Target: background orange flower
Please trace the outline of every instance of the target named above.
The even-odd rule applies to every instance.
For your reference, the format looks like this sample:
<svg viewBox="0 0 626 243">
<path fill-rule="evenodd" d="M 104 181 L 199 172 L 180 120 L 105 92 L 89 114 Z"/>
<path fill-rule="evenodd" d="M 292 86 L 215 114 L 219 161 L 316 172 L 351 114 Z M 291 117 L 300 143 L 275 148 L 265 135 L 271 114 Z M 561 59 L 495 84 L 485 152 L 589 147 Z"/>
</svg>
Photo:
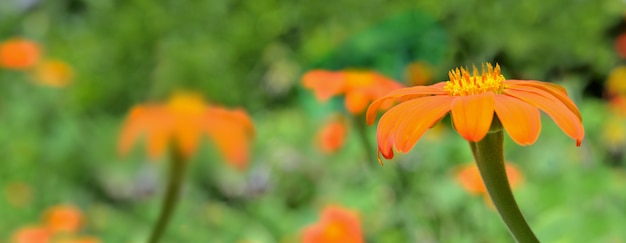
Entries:
<svg viewBox="0 0 626 243">
<path fill-rule="evenodd" d="M 319 149 L 324 153 L 329 154 L 334 152 L 341 148 L 344 144 L 346 139 L 348 129 L 345 118 L 340 116 L 335 116 L 329 120 L 318 132 L 316 136 L 316 143 Z"/>
<path fill-rule="evenodd" d="M 40 53 L 40 49 L 38 44 L 30 40 L 25 39 L 21 38 L 14 38 L 0 43 L 0 67 L 11 69 L 24 69 L 32 67 L 39 61 Z"/>
<path fill-rule="evenodd" d="M 77 207 L 70 205 L 58 205 L 48 209 L 45 214 L 44 217 L 45 226 L 52 232 L 57 233 L 75 233 L 82 227 L 83 221 L 83 216 L 81 211 Z"/>
<path fill-rule="evenodd" d="M 364 242 L 360 226 L 360 222 L 356 213 L 344 208 L 337 206 L 328 206 L 323 210 L 321 218 L 319 222 L 304 229 L 303 236 L 303 243 L 359 243 Z"/>
<path fill-rule="evenodd" d="M 477 166 L 474 162 L 463 166 L 457 170 L 456 176 L 456 180 L 465 190 L 471 194 L 478 195 L 483 195 L 488 196 L 487 191 Z M 517 167 L 512 164 L 507 162 L 505 165 L 507 175 L 511 188 L 514 189 L 519 186 L 522 181 L 522 176 L 520 171 Z"/>
<path fill-rule="evenodd" d="M 128 153 L 132 146 L 140 136 L 145 134 L 147 142 L 147 151 L 149 156 L 155 160 L 166 152 L 170 141 L 186 157 L 190 157 L 196 150 L 199 143 L 201 133 L 209 136 L 231 164 L 240 169 L 245 168 L 249 157 L 249 144 L 254 134 L 254 130 L 252 122 L 246 113 L 241 109 L 229 110 L 224 108 L 206 105 L 200 95 L 188 93 L 178 93 L 173 96 L 167 104 L 151 104 L 139 105 L 133 108 L 123 126 L 119 141 L 119 150 L 122 155 Z"/>
<path fill-rule="evenodd" d="M 49 243 L 52 236 L 52 234 L 47 228 L 41 227 L 24 227 L 15 232 L 13 235 L 11 243 Z"/>
<path fill-rule="evenodd" d="M 340 71 L 335 72 L 323 70 L 314 70 L 306 73 L 302 79 L 304 87 L 312 90 L 319 101 L 323 102 L 336 95 L 345 94 L 345 108 L 351 113 L 357 115 L 362 113 L 370 102 L 378 98 L 383 96 L 390 91 L 403 87 L 400 83 L 388 78 L 377 72 L 371 71 L 358 71 L 354 70 Z"/>
</svg>

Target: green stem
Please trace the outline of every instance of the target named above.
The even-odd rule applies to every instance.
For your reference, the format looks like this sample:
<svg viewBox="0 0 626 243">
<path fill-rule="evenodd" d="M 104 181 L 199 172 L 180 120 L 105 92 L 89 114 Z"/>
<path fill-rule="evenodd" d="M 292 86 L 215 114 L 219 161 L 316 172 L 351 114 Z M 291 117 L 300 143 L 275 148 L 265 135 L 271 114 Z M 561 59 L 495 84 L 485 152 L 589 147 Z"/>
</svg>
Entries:
<svg viewBox="0 0 626 243">
<path fill-rule="evenodd" d="M 159 242 L 167 227 L 178 201 L 183 181 L 186 161 L 177 149 L 171 149 L 171 154 L 169 175 L 167 188 L 163 200 L 163 202 L 158 220 L 152 231 L 148 243 L 155 243 Z"/>
<path fill-rule="evenodd" d="M 493 125 L 485 138 L 478 142 L 470 142 L 470 146 L 482 178 L 489 194 L 497 210 L 511 233 L 518 242 L 525 243 L 530 243 L 539 242 L 524 218 L 514 198 L 509 185 L 505 168 L 503 152 L 503 129 L 498 119 L 494 117 Z"/>
<path fill-rule="evenodd" d="M 367 129 L 364 115 L 358 115 L 354 117 L 353 118 L 353 123 L 357 130 L 358 135 L 368 160 L 367 163 L 370 168 L 373 168 L 377 160 L 373 153 L 375 150 L 369 140 L 367 134 Z"/>
</svg>

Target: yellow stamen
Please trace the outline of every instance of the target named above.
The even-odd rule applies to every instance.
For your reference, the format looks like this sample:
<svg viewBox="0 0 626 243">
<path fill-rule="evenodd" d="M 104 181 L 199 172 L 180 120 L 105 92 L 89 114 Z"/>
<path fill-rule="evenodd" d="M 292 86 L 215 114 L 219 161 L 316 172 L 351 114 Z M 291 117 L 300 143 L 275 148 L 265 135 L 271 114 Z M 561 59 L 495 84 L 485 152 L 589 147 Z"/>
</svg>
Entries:
<svg viewBox="0 0 626 243">
<path fill-rule="evenodd" d="M 479 74 L 478 69 L 473 65 L 473 76 L 463 67 L 449 71 L 449 75 L 450 81 L 446 82 L 444 89 L 450 96 L 463 96 L 479 94 L 487 92 L 492 92 L 497 94 L 501 93 L 504 87 L 503 82 L 505 78 L 500 72 L 500 66 L 496 64 L 495 68 L 489 63 L 483 64 L 481 74 Z M 487 70 L 484 69 L 486 65 Z"/>
</svg>

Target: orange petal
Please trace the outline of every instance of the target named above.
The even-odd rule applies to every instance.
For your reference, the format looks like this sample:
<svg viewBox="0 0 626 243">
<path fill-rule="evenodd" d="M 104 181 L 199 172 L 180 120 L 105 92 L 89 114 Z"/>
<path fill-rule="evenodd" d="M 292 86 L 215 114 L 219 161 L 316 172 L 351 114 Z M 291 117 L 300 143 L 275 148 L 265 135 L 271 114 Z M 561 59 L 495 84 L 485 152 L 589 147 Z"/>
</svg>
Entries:
<svg viewBox="0 0 626 243">
<path fill-rule="evenodd" d="M 200 140 L 200 131 L 201 133 L 200 125 L 197 117 L 188 117 L 185 123 L 179 120 L 182 118 L 178 117 L 178 124 L 174 126 L 176 130 L 175 134 L 178 147 L 182 153 L 184 157 L 188 158 L 196 152 Z"/>
<path fill-rule="evenodd" d="M 15 232 L 12 237 L 12 243 L 49 243 L 52 238 L 53 234 L 47 228 L 41 227 L 32 226 L 30 227 L 24 227 Z"/>
<path fill-rule="evenodd" d="M 45 216 L 45 223 L 47 228 L 54 232 L 75 233 L 79 230 L 83 223 L 83 216 L 80 210 L 74 206 L 70 205 L 59 205 L 51 208 L 46 211 Z"/>
<path fill-rule="evenodd" d="M 210 124 L 205 124 L 205 130 L 215 145 L 229 163 L 238 169 L 242 170 L 246 168 L 249 157 L 249 145 L 250 137 L 243 127 L 232 123 L 227 120 L 214 121 Z"/>
<path fill-rule="evenodd" d="M 13 38 L 1 43 L 0 44 L 0 67 L 12 69 L 24 69 L 32 67 L 38 62 L 41 54 L 40 46 L 35 42 L 26 39 L 18 38 Z"/>
<path fill-rule="evenodd" d="M 118 153 L 121 155 L 125 155 L 129 152 L 133 145 L 141 134 L 145 131 L 143 122 L 145 121 L 143 117 L 146 113 L 146 107 L 142 106 L 135 106 L 131 111 L 124 123 L 123 123 L 118 142 Z"/>
<path fill-rule="evenodd" d="M 340 117 L 341 118 L 336 118 L 327 123 L 316 135 L 316 142 L 318 147 L 323 153 L 328 154 L 335 152 L 339 149 L 344 145 L 347 132 L 347 128 L 344 120 Z"/>
<path fill-rule="evenodd" d="M 312 90 L 315 94 L 316 98 L 320 101 L 326 101 L 332 97 L 339 94 L 344 91 L 345 82 L 345 78 L 342 72 L 335 72 L 323 70 L 314 70 L 308 72 L 303 76 L 302 80 L 304 87 Z"/>
<path fill-rule="evenodd" d="M 147 144 L 147 148 L 148 154 L 151 159 L 156 159 L 160 157 L 165 153 L 168 148 L 169 141 L 172 135 L 173 126 L 166 124 L 172 121 L 167 121 L 170 119 L 165 119 L 160 121 L 155 121 L 154 120 L 155 124 L 151 124 L 151 127 L 147 129 L 146 133 Z"/>
<path fill-rule="evenodd" d="M 533 144 L 538 138 L 541 128 L 540 114 L 538 109 L 535 107 L 518 99 L 504 95 L 495 95 L 495 111 L 504 128 L 512 139 L 517 143 L 523 146 Z"/>
<path fill-rule="evenodd" d="M 443 95 L 447 93 L 442 89 L 446 82 L 441 82 L 428 86 L 419 86 L 396 89 L 390 92 L 386 95 L 376 100 L 371 104 L 367 110 L 366 119 L 368 125 L 372 125 L 381 106 L 390 104 L 388 102 L 393 102 L 400 99 L 403 101 L 420 97 L 431 95 Z"/>
<path fill-rule="evenodd" d="M 249 157 L 249 150 L 250 144 L 254 135 L 254 129 L 252 121 L 248 115 L 242 109 L 229 110 L 219 107 L 211 107 L 209 114 L 202 124 L 203 129 L 210 137 L 218 149 L 229 163 L 238 169 L 242 170 L 246 168 Z"/>
<path fill-rule="evenodd" d="M 380 120 L 378 127 L 377 137 L 379 150 L 385 158 L 389 159 L 393 157 L 392 145 L 395 145 L 398 150 L 402 152 L 408 152 L 420 138 L 426 130 L 443 117 L 450 109 L 450 104 L 454 97 L 447 96 L 428 96 L 406 101 L 396 106 L 385 113 Z"/>
<path fill-rule="evenodd" d="M 458 133 L 464 138 L 469 141 L 476 142 L 482 140 L 487 133 L 492 123 L 494 111 L 494 94 L 490 92 L 484 94 L 465 96 L 457 96 L 452 103 L 452 108 L 451 106 L 453 123 Z"/>
<path fill-rule="evenodd" d="M 465 190 L 471 194 L 475 195 L 487 193 L 487 191 L 477 166 L 475 162 L 470 164 L 464 165 L 457 171 L 456 180 Z"/>
<path fill-rule="evenodd" d="M 567 92 L 564 88 L 556 84 L 544 82 L 537 81 L 533 81 L 527 80 L 529 81 L 516 81 L 511 85 L 507 85 L 507 88 L 513 89 L 524 90 L 534 92 L 533 89 L 529 90 L 525 88 L 529 86 L 539 89 L 548 93 L 556 98 L 564 104 L 582 121 L 582 117 L 579 110 L 572 100 L 568 97 Z M 509 81 L 505 81 L 506 83 L 511 82 Z M 541 94 L 545 96 L 547 94 Z"/>
<path fill-rule="evenodd" d="M 552 96 L 544 96 L 545 92 L 531 87 L 524 87 L 525 90 L 513 89 L 505 89 L 503 92 L 507 95 L 520 99 L 540 109 L 550 116 L 561 129 L 570 137 L 576 140 L 577 147 L 579 146 L 584 136 L 584 128 L 581 121 L 568 107 Z"/>
<path fill-rule="evenodd" d="M 345 105 L 347 110 L 351 113 L 357 115 L 363 112 L 363 111 L 367 106 L 370 100 L 364 93 L 358 92 L 348 92 L 345 96 Z"/>
<path fill-rule="evenodd" d="M 321 224 L 315 224 L 313 225 L 308 226 L 303 230 L 302 237 L 302 243 L 316 243 L 323 242 L 324 230 Z"/>
<path fill-rule="evenodd" d="M 321 218 L 319 222 L 305 228 L 303 235 L 302 242 L 307 243 L 360 243 L 364 242 L 363 236 L 358 216 L 350 210 L 337 206 L 329 206 L 324 209 Z"/>
</svg>

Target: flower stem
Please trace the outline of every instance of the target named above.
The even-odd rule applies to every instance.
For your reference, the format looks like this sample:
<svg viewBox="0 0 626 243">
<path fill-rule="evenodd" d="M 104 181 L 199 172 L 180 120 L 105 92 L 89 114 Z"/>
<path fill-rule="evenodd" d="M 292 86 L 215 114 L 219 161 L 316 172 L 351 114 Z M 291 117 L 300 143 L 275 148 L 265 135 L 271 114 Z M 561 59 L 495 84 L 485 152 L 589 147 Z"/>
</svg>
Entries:
<svg viewBox="0 0 626 243">
<path fill-rule="evenodd" d="M 377 160 L 374 156 L 373 151 L 376 151 L 373 147 L 368 138 L 367 133 L 367 129 L 364 115 L 357 115 L 352 119 L 355 127 L 356 127 L 358 135 L 362 145 L 367 157 L 367 163 L 370 168 L 373 168 Z"/>
<path fill-rule="evenodd" d="M 169 175 L 167 188 L 164 197 L 159 217 L 157 222 L 153 229 L 148 242 L 151 243 L 157 243 L 165 232 L 168 224 L 175 209 L 179 198 L 180 190 L 182 186 L 184 175 L 186 161 L 177 149 L 171 149 L 171 154 Z"/>
<path fill-rule="evenodd" d="M 494 121 L 488 134 L 480 142 L 470 142 L 470 146 L 482 178 L 489 194 L 497 210 L 511 233 L 518 242 L 525 243 L 530 243 L 539 242 L 524 218 L 515 200 L 510 188 L 505 168 L 503 152 L 503 129 L 498 119 L 494 117 Z"/>
</svg>

